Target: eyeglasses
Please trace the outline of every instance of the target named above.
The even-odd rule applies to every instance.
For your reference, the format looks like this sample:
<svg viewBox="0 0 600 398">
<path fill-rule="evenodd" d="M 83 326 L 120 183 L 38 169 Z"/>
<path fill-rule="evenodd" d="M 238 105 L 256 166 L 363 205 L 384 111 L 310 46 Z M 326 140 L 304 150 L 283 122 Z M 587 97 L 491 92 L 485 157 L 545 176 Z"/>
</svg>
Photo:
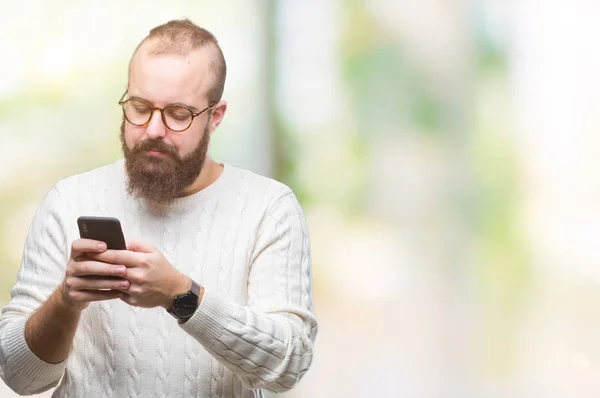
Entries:
<svg viewBox="0 0 600 398">
<path fill-rule="evenodd" d="M 182 105 L 170 105 L 163 108 L 155 107 L 150 102 L 136 98 L 123 100 L 129 92 L 125 91 L 118 103 L 122 107 L 124 116 L 129 123 L 135 126 L 142 126 L 148 123 L 151 119 L 154 111 L 159 110 L 161 114 L 162 121 L 168 129 L 174 132 L 182 132 L 188 129 L 191 125 L 194 118 L 213 108 L 217 104 L 215 103 L 196 113 L 191 109 Z"/>
</svg>

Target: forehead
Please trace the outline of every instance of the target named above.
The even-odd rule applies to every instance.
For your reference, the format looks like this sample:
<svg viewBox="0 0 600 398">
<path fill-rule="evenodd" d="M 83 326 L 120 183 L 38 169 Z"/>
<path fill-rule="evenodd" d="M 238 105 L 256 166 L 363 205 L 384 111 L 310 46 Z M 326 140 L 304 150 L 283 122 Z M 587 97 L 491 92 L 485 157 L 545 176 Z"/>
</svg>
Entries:
<svg viewBox="0 0 600 398">
<path fill-rule="evenodd" d="M 139 97 L 149 100 L 157 106 L 164 106 L 171 103 L 183 103 L 200 108 L 206 106 L 206 99 L 211 83 L 212 75 L 210 69 L 210 55 L 207 48 L 192 50 L 188 55 L 166 54 L 154 55 L 150 54 L 152 43 L 146 41 L 133 56 L 130 64 L 128 90 L 130 95 Z"/>
</svg>

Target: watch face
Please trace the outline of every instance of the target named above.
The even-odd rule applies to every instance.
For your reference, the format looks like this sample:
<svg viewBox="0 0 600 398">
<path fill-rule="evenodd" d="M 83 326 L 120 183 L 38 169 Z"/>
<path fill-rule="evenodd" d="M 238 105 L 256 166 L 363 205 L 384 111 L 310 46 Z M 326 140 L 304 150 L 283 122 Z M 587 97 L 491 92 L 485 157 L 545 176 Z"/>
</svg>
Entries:
<svg viewBox="0 0 600 398">
<path fill-rule="evenodd" d="M 183 318 L 191 316 L 196 310 L 198 306 L 198 297 L 192 294 L 188 294 L 178 298 L 174 306 L 173 311 L 178 316 Z"/>
</svg>

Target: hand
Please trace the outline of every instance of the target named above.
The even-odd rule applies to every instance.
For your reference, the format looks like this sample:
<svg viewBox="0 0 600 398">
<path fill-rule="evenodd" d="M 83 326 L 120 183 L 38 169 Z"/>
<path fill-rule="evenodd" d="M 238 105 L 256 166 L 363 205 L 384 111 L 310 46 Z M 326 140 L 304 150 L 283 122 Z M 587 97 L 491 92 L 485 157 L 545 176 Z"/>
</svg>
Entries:
<svg viewBox="0 0 600 398">
<path fill-rule="evenodd" d="M 125 294 L 121 299 L 129 305 L 146 308 L 161 306 L 169 310 L 173 304 L 176 295 L 186 293 L 191 288 L 191 279 L 173 267 L 157 248 L 143 241 L 127 241 L 127 250 L 108 250 L 104 252 L 98 252 L 92 255 L 95 260 L 113 264 L 124 264 L 127 268 L 126 278 L 131 283 Z"/>
<path fill-rule="evenodd" d="M 129 281 L 123 278 L 127 271 L 125 267 L 121 265 L 108 264 L 94 260 L 89 256 L 106 251 L 106 243 L 88 239 L 78 239 L 72 242 L 70 258 L 66 268 L 65 278 L 61 287 L 63 300 L 68 307 L 78 310 L 83 310 L 92 302 L 120 298 L 124 294 L 119 290 L 126 290 L 129 286 Z"/>
</svg>

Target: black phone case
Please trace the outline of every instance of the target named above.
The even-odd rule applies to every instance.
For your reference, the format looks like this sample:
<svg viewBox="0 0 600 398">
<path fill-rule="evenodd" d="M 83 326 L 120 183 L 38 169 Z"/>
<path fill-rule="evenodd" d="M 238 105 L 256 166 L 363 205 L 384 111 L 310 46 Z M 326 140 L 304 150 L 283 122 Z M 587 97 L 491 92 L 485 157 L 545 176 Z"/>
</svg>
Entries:
<svg viewBox="0 0 600 398">
<path fill-rule="evenodd" d="M 77 219 L 77 222 L 81 238 L 97 240 L 105 242 L 108 249 L 117 250 L 126 250 L 126 245 L 120 222 L 117 218 L 110 217 L 82 216 Z"/>
</svg>

